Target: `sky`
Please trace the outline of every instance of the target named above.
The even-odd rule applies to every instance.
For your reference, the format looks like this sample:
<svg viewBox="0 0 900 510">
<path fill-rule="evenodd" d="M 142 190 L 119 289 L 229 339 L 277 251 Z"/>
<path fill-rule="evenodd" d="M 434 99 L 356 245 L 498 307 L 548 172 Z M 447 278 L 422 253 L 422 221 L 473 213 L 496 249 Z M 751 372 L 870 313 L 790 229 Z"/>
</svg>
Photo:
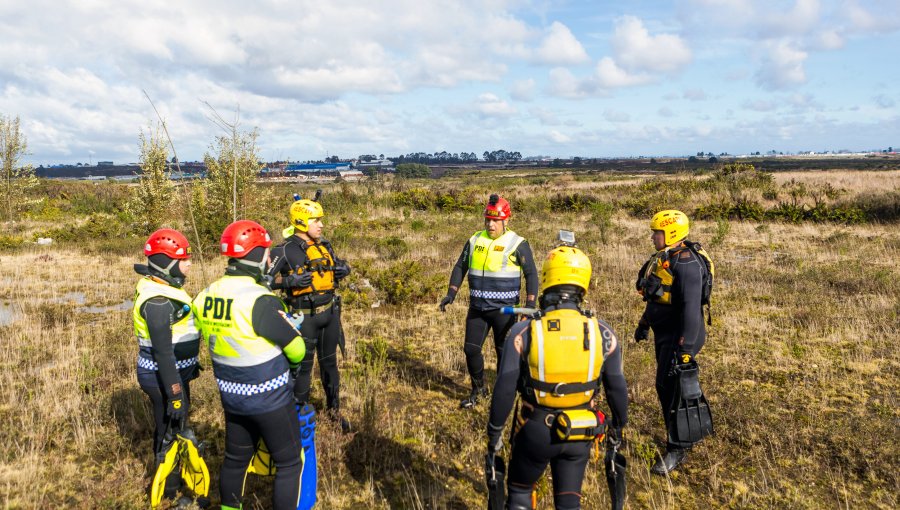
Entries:
<svg viewBox="0 0 900 510">
<path fill-rule="evenodd" d="M 673 1 L 477 0 L 258 1 L 54 0 L 0 0 L 0 115 L 19 117 L 30 148 L 26 161 L 37 164 L 138 161 L 140 133 L 155 133 L 157 118 L 145 92 L 163 117 L 181 161 L 200 160 L 223 130 L 210 120 L 212 109 L 244 130 L 258 129 L 260 155 L 264 161 L 436 152 L 520 151 L 524 156 L 581 157 L 683 156 L 703 152 L 739 154 L 773 150 L 785 152 L 882 149 L 900 146 L 900 0 L 677 0 Z"/>
</svg>

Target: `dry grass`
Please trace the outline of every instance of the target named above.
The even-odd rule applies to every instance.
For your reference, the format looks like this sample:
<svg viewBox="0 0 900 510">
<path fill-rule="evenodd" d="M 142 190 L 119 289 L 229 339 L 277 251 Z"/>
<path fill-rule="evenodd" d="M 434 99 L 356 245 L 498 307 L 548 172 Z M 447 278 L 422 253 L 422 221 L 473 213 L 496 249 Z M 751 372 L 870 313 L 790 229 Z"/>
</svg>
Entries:
<svg viewBox="0 0 900 510">
<path fill-rule="evenodd" d="M 650 477 L 648 466 L 662 442 L 662 421 L 656 403 L 652 344 L 625 342 L 625 371 L 631 395 L 629 437 L 629 508 L 897 508 L 898 502 L 900 358 L 892 340 L 900 314 L 900 272 L 892 257 L 899 247 L 896 225 L 764 224 L 732 222 L 723 244 L 711 249 L 719 274 L 714 297 L 714 323 L 701 358 L 703 382 L 713 406 L 717 435 L 695 448 L 685 468 L 669 478 Z M 320 508 L 483 508 L 486 495 L 481 470 L 487 407 L 482 404 L 474 412 L 457 411 L 457 403 L 467 392 L 462 340 L 465 298 L 441 315 L 436 304 L 463 242 L 481 226 L 476 213 L 407 210 L 387 205 L 388 186 L 330 216 L 328 226 L 353 232 L 336 243 L 338 252 L 357 268 L 344 291 L 350 304 L 344 314 L 349 356 L 340 362 L 345 409 L 358 431 L 345 437 L 324 420 L 319 429 Z M 144 508 L 151 467 L 150 408 L 133 375 L 136 350 L 128 311 L 113 308 L 104 313 L 86 313 L 84 306 L 114 306 L 132 297 L 141 239 L 130 239 L 133 255 L 123 256 L 94 247 L 65 244 L 0 253 L 0 295 L 20 311 L 19 321 L 0 328 L 0 437 L 7 451 L 0 459 L 0 500 L 5 508 Z M 547 253 L 558 228 L 573 228 L 595 267 L 590 305 L 624 337 L 629 337 L 642 306 L 632 288 L 635 272 L 650 251 L 646 220 L 615 213 L 610 241 L 603 245 L 589 213 L 561 213 L 535 219 L 519 213 L 511 226 L 530 241 L 537 254 Z M 637 193 L 634 184 L 645 178 L 565 177 L 559 186 L 528 182 L 541 173 L 500 179 L 483 175 L 430 183 L 437 187 L 474 187 L 483 195 L 499 188 L 516 200 L 538 200 L 561 191 L 614 189 L 616 193 Z M 215 492 L 223 451 L 223 418 L 210 370 L 192 384 L 192 420 L 200 438 L 210 443 L 207 452 Z M 416 261 L 423 273 L 407 284 L 422 290 L 422 300 L 389 306 L 381 289 L 368 290 L 364 282 L 391 268 L 390 252 L 404 265 Z M 585 482 L 585 509 L 609 507 L 601 465 L 591 464 Z M 864 177 L 841 173 L 837 181 L 852 194 L 897 183 L 896 171 Z M 270 494 L 268 480 L 252 480 L 245 508 L 267 508 Z M 697 222 L 691 238 L 706 242 L 720 231 L 714 222 Z M 393 252 L 380 241 L 392 235 L 402 238 L 408 249 Z M 541 509 L 551 505 L 547 480 L 539 486 Z M 35 232 L 48 226 L 36 221 L 17 226 L 17 232 Z M 187 288 L 193 294 L 206 282 L 197 271 Z M 221 260 L 207 267 L 208 280 L 221 273 Z M 791 177 L 812 182 L 824 176 L 805 172 Z M 488 368 L 493 366 L 492 349 L 485 349 Z M 317 381 L 313 398 L 323 398 Z M 282 224 L 265 224 L 276 233 Z"/>
</svg>

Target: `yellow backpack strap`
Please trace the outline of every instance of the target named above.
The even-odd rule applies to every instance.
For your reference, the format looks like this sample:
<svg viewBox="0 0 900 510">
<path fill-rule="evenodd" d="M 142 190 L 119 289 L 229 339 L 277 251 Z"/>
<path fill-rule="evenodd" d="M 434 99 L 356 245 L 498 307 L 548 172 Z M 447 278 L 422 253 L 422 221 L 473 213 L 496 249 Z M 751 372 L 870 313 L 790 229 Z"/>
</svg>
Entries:
<svg viewBox="0 0 900 510">
<path fill-rule="evenodd" d="M 539 381 L 532 380 L 531 383 L 543 383 L 545 376 L 545 367 L 544 344 L 543 325 L 541 319 L 536 319 L 532 321 L 532 334 L 531 343 L 537 343 L 538 355 L 538 375 Z M 546 397 L 546 391 L 539 391 L 539 397 Z"/>
<path fill-rule="evenodd" d="M 596 379 L 594 372 L 595 361 L 597 353 L 597 342 L 596 333 L 597 327 L 596 320 L 592 317 L 585 317 L 585 321 L 584 324 L 586 329 L 589 330 L 588 337 L 586 340 L 590 351 L 588 365 L 588 375 L 587 379 L 589 383 Z M 586 396 L 594 391 L 593 390 L 585 391 Z"/>
</svg>

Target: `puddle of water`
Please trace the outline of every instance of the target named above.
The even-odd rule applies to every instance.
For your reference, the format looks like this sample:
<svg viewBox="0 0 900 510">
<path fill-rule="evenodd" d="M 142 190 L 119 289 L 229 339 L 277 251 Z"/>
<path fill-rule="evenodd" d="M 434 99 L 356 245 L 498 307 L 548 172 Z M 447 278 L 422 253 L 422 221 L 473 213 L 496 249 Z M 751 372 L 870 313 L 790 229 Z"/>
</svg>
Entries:
<svg viewBox="0 0 900 510">
<path fill-rule="evenodd" d="M 11 324 L 15 322 L 20 319 L 20 314 L 18 310 L 12 306 L 7 303 L 0 303 L 0 326 L 6 326 Z"/>
<path fill-rule="evenodd" d="M 131 310 L 133 306 L 133 301 L 129 299 L 118 304 L 107 306 L 89 306 L 76 308 L 78 312 L 91 313 L 97 314 L 102 313 Z"/>
<path fill-rule="evenodd" d="M 61 301 L 66 302 L 72 302 L 78 305 L 84 305 L 85 301 L 85 294 L 81 292 L 70 292 L 60 296 Z"/>
</svg>

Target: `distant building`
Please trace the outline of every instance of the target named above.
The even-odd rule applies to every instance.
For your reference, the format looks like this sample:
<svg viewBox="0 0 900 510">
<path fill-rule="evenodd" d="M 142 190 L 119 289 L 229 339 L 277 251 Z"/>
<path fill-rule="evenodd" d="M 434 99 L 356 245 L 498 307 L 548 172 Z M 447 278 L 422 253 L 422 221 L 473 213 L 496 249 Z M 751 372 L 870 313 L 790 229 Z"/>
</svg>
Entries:
<svg viewBox="0 0 900 510">
<path fill-rule="evenodd" d="M 98 161 L 97 166 L 100 167 L 107 167 L 114 166 L 114 162 L 112 161 Z"/>
</svg>

